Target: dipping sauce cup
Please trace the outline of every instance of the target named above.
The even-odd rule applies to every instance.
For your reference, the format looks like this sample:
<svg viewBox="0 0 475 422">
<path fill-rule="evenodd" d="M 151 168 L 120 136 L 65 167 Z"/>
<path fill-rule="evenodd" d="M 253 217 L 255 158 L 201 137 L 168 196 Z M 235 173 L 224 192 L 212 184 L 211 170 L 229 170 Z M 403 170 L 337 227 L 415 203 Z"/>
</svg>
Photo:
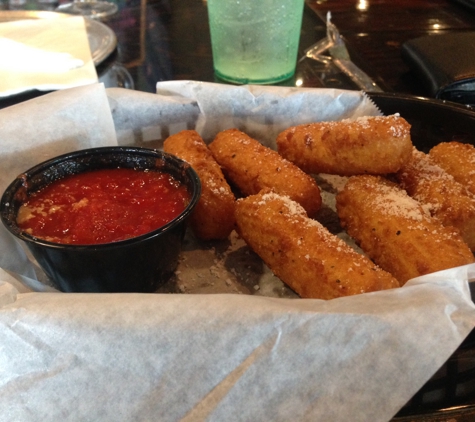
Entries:
<svg viewBox="0 0 475 422">
<path fill-rule="evenodd" d="M 177 266 L 188 219 L 199 199 L 201 191 L 200 179 L 190 165 L 174 156 L 157 150 L 135 147 L 104 147 L 78 151 L 56 157 L 32 168 L 16 178 L 5 191 L 0 202 L 0 210 L 2 222 L 11 233 L 25 243 L 54 286 L 63 292 L 154 292 L 170 278 Z M 183 211 L 169 222 L 158 228 L 131 238 L 108 243 L 88 244 L 79 244 L 57 243 L 36 237 L 18 227 L 17 218 L 20 207 L 33 193 L 59 180 L 88 171 L 123 168 L 141 171 L 156 171 L 170 174 L 179 184 L 185 186 L 190 196 Z"/>
<path fill-rule="evenodd" d="M 304 0 L 207 0 L 214 67 L 217 76 L 226 81 L 239 84 L 272 84 L 291 78 L 295 72 L 302 19 Z"/>
</svg>

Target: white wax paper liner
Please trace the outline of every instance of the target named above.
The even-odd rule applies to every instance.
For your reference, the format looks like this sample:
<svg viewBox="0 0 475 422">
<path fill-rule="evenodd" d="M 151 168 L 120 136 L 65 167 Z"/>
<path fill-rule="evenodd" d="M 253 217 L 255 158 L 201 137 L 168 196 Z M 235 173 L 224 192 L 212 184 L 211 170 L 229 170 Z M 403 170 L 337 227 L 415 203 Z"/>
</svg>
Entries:
<svg viewBox="0 0 475 422">
<path fill-rule="evenodd" d="M 6 267 L 0 273 L 0 421 L 69 420 L 199 420 L 286 421 L 291 420 L 388 421 L 443 364 L 475 325 L 475 312 L 467 281 L 473 278 L 473 264 L 415 279 L 403 288 L 328 301 L 272 298 L 240 295 L 94 294 L 33 293 L 41 285 L 22 269 L 26 266 L 14 249 L 4 249 L 13 259 L 16 272 Z M 186 81 L 164 83 L 159 95 L 107 89 L 107 99 L 103 87 L 95 85 L 48 95 L 0 113 L 0 117 L 11 116 L 12 121 L 0 128 L 0 142 L 14 147 L 16 154 L 1 154 L 3 161 L 14 168 L 27 166 L 11 157 L 25 157 L 26 161 L 85 146 L 73 142 L 99 137 L 94 146 L 115 144 L 111 116 L 120 143 L 160 143 L 164 137 L 184 128 L 197 128 L 208 137 L 217 129 L 239 126 L 271 140 L 281 123 L 299 122 L 301 118 L 328 119 L 356 116 L 364 109 L 370 114 L 379 114 L 361 93 L 330 90 L 299 90 L 273 87 L 232 87 Z M 278 115 L 285 102 L 291 118 L 262 118 L 269 101 L 271 114 Z M 86 136 L 67 135 L 71 128 Z M 60 124 L 67 115 L 68 131 Z M 15 176 L 3 173 L 4 181 Z M 247 118 L 242 117 L 248 109 L 253 110 Z M 231 108 L 228 103 L 234 98 L 237 103 Z M 23 126 L 18 116 L 26 116 Z"/>
<path fill-rule="evenodd" d="M 328 301 L 268 298 L 242 295 L 91 294 L 30 293 L 16 295 L 12 286 L 4 283 L 1 288 L 4 300 L 0 313 L 1 352 L 0 357 L 0 420 L 30 421 L 57 420 L 158 420 L 163 421 L 192 420 L 286 421 L 291 420 L 388 421 L 446 360 L 475 324 L 475 311 L 465 279 L 473 276 L 475 265 L 470 265 L 413 280 L 403 288 Z"/>
</svg>

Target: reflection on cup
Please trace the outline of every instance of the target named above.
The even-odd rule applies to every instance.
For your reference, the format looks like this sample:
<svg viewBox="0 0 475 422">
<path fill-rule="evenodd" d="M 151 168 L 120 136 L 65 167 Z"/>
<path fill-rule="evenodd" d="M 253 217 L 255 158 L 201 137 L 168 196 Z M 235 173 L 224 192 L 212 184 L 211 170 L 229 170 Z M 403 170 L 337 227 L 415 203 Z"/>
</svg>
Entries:
<svg viewBox="0 0 475 422">
<path fill-rule="evenodd" d="M 212 44 L 214 67 L 217 77 L 230 82 L 241 83 L 269 84 L 285 80 L 293 76 L 295 70 L 303 11 L 304 0 L 207 0 Z"/>
</svg>

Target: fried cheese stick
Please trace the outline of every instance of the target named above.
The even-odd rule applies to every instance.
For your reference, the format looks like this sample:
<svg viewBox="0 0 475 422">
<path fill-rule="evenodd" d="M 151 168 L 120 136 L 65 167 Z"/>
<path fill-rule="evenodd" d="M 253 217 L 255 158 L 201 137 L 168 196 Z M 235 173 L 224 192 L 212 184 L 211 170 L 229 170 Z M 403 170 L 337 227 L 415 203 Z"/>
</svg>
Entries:
<svg viewBox="0 0 475 422">
<path fill-rule="evenodd" d="M 197 237 L 203 240 L 226 239 L 234 228 L 234 215 L 235 197 L 228 183 L 227 183 L 220 167 L 213 157 L 207 146 L 198 133 L 192 130 L 185 130 L 166 138 L 163 147 L 164 151 L 172 154 L 188 162 L 197 173 L 200 179 L 202 187 L 201 197 L 190 219 L 190 226 Z"/>
<path fill-rule="evenodd" d="M 209 147 L 214 157 L 221 166 L 225 175 L 229 178 L 230 182 L 236 185 L 244 195 L 253 195 L 265 188 L 270 188 L 283 195 L 287 195 L 301 205 L 307 212 L 309 216 L 314 216 L 320 207 L 322 202 L 320 190 L 315 180 L 293 164 L 283 158 L 276 152 L 264 146 L 259 142 L 235 128 L 219 132 Z"/>
<path fill-rule="evenodd" d="M 462 184 L 458 183 L 454 178 L 438 165 L 434 161 L 431 156 L 414 148 L 411 158 L 396 175 L 400 185 L 410 196 L 417 200 L 430 215 L 440 220 L 443 225 L 456 227 L 472 251 L 475 251 L 475 199 Z"/>
<path fill-rule="evenodd" d="M 472 145 L 453 141 L 441 143 L 432 148 L 429 153 L 433 160 L 448 173 L 453 176 L 455 180 L 463 185 L 475 196 L 475 147 Z"/>
<path fill-rule="evenodd" d="M 330 232 L 317 221 L 307 217 L 305 210 L 297 203 L 288 197 L 269 191 L 261 191 L 259 194 L 236 200 L 236 215 L 237 231 L 248 244 L 280 279 L 303 298 L 329 299 L 379 290 L 399 287 L 398 281 Z"/>
<path fill-rule="evenodd" d="M 397 172 L 410 156 L 412 145 L 410 134 L 410 126 L 405 119 L 396 115 L 391 116 L 363 117 L 353 120 L 346 119 L 341 121 L 308 124 L 291 127 L 280 133 L 276 140 L 278 152 L 284 157 L 308 173 L 324 173 L 345 176 L 364 174 L 387 174 Z"/>
<path fill-rule="evenodd" d="M 443 226 L 440 221 L 427 215 L 420 204 L 406 193 L 401 187 L 381 176 L 362 175 L 350 177 L 342 191 L 337 194 L 336 202 L 337 212 L 342 226 L 372 260 L 382 268 L 392 274 L 402 285 L 414 277 L 474 262 L 474 256 L 456 229 Z"/>
</svg>

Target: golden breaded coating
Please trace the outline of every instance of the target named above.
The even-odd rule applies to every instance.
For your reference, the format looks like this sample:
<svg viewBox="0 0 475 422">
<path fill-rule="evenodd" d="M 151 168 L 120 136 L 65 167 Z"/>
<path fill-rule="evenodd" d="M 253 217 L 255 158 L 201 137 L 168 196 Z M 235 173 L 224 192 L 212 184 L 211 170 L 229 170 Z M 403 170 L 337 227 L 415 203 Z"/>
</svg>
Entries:
<svg viewBox="0 0 475 422">
<path fill-rule="evenodd" d="M 453 141 L 438 144 L 429 151 L 429 154 L 436 163 L 448 173 L 453 176 L 455 180 L 463 185 L 475 196 L 475 147 L 472 145 Z"/>
<path fill-rule="evenodd" d="M 289 198 L 270 191 L 263 191 L 258 194 L 236 201 L 236 217 L 237 231 L 249 245 L 281 280 L 303 298 L 329 299 L 379 290 L 399 287 L 398 281 L 330 232 L 317 221 L 307 217 L 305 210 L 297 203 Z"/>
<path fill-rule="evenodd" d="M 284 157 L 308 173 L 324 173 L 345 176 L 364 174 L 387 174 L 396 172 L 409 158 L 413 147 L 410 135 L 410 125 L 406 120 L 397 115 L 374 117 L 363 117 L 353 120 L 346 119 L 341 121 L 315 123 L 296 126 L 287 129 L 280 133 L 276 139 L 278 152 Z"/>
<path fill-rule="evenodd" d="M 213 155 L 230 181 L 238 187 L 244 195 L 256 194 L 265 188 L 270 188 L 283 195 L 287 195 L 301 205 L 307 212 L 309 216 L 314 216 L 320 207 L 322 202 L 320 190 L 314 179 L 294 165 L 281 157 L 278 153 L 264 146 L 244 133 L 235 128 L 219 132 L 209 147 Z"/>
<path fill-rule="evenodd" d="M 164 151 L 172 154 L 188 162 L 197 173 L 200 179 L 202 187 L 201 197 L 190 219 L 190 226 L 197 237 L 203 240 L 220 239 L 226 239 L 234 228 L 234 217 L 235 197 L 218 164 L 213 157 L 207 146 L 197 132 L 192 130 L 185 130 L 166 138 L 163 147 Z"/>
<path fill-rule="evenodd" d="M 342 226 L 373 261 L 404 284 L 410 279 L 422 275 L 474 262 L 474 256 L 456 229 L 443 226 L 440 221 L 426 214 L 421 205 L 396 184 L 380 176 L 363 175 L 350 177 L 347 183 L 336 199 L 337 212 Z"/>
<path fill-rule="evenodd" d="M 455 179 L 439 166 L 435 162 L 430 155 L 424 153 L 414 148 L 411 158 L 396 175 L 401 187 L 412 197 L 417 200 L 430 215 L 440 220 L 443 225 L 456 227 L 472 251 L 475 251 L 475 199 L 462 184 L 458 183 Z"/>
</svg>

